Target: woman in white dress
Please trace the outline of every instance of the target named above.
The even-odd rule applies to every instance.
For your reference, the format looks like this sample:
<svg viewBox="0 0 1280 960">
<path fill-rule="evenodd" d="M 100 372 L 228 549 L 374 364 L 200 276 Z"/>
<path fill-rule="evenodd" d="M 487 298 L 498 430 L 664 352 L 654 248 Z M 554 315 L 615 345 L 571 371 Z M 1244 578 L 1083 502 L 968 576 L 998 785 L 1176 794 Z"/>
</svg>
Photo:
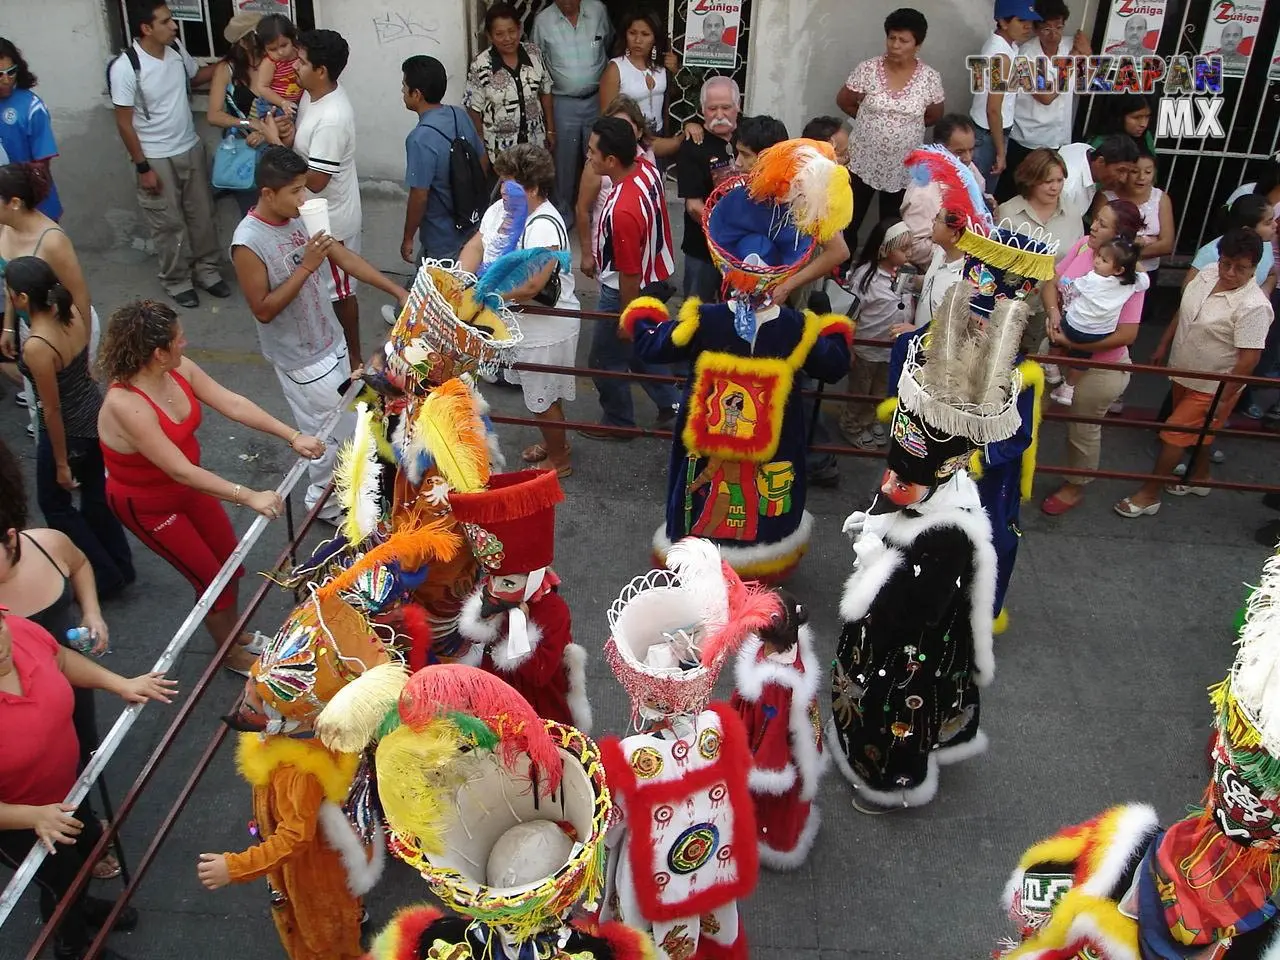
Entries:
<svg viewBox="0 0 1280 960">
<path fill-rule="evenodd" d="M 618 35 L 621 54 L 608 62 L 600 81 L 599 92 L 602 115 L 619 94 L 630 97 L 639 105 L 649 128 L 657 136 L 664 134 L 668 125 L 668 93 L 673 75 L 679 68 L 679 60 L 671 49 L 665 32 L 656 16 L 647 12 L 634 12 L 624 17 Z"/>
<path fill-rule="evenodd" d="M 482 262 L 489 262 L 508 250 L 510 234 L 519 231 L 512 250 L 540 248 L 568 252 L 571 243 L 562 217 L 549 199 L 555 184 L 554 158 L 545 148 L 522 143 L 503 152 L 494 159 L 494 169 L 501 182 L 514 181 L 522 188 L 528 205 L 520 223 L 509 222 L 506 201 L 499 199 L 486 211 L 478 230 L 464 248 L 460 258 L 463 269 L 474 273 Z M 575 378 L 571 375 L 509 370 L 508 379 L 522 388 L 525 405 L 539 422 L 543 440 L 523 450 L 523 461 L 556 470 L 561 478 L 571 475 L 570 447 L 562 424 L 565 418 L 562 402 L 576 399 Z M 520 317 L 523 337 L 516 359 L 524 363 L 572 367 L 575 361 L 580 324 L 578 317 L 536 315 L 525 313 Z M 549 296 L 555 294 L 554 307 L 559 310 L 579 310 L 573 270 L 561 270 L 558 264 L 551 263 L 505 297 L 511 304 L 532 303 L 547 305 Z"/>
</svg>

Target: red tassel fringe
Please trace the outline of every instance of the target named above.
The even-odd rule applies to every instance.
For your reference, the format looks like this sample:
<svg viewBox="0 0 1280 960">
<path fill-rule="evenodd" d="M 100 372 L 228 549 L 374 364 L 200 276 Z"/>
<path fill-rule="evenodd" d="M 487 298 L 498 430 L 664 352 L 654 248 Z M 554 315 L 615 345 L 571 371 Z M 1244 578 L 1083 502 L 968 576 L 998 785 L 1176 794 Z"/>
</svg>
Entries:
<svg viewBox="0 0 1280 960">
<path fill-rule="evenodd" d="M 555 470 L 528 470 L 491 476 L 488 489 L 477 493 L 450 492 L 449 501 L 453 516 L 460 522 L 468 522 L 480 525 L 525 517 L 564 501 L 564 494 Z"/>
</svg>

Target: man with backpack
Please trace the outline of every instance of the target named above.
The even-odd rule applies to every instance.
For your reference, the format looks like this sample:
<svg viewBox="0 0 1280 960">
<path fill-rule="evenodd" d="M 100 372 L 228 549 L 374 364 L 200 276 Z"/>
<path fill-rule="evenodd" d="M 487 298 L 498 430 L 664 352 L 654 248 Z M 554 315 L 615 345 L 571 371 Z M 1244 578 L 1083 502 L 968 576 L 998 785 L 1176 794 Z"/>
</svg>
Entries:
<svg viewBox="0 0 1280 960">
<path fill-rule="evenodd" d="M 406 183 L 409 193 L 400 255 L 408 263 L 417 264 L 421 259 L 456 260 L 466 242 L 476 230 L 489 201 L 488 183 L 481 161 L 485 149 L 469 116 L 461 107 L 442 104 L 448 81 L 444 66 L 434 57 L 419 55 L 406 59 L 402 65 L 403 83 L 402 94 L 405 107 L 418 115 L 418 123 L 406 138 Z M 421 246 L 420 257 L 415 257 L 415 237 Z"/>
<path fill-rule="evenodd" d="M 130 0 L 130 25 L 137 39 L 109 64 L 107 78 L 119 134 L 137 171 L 139 205 L 153 236 L 160 268 L 159 278 L 168 295 L 183 308 L 198 307 L 197 285 L 219 299 L 230 296 L 231 290 L 218 271 L 221 257 L 206 154 L 195 128 L 188 96 L 189 86 L 207 85 L 217 64 L 201 68 L 177 42 L 178 26 L 164 0 Z"/>
</svg>

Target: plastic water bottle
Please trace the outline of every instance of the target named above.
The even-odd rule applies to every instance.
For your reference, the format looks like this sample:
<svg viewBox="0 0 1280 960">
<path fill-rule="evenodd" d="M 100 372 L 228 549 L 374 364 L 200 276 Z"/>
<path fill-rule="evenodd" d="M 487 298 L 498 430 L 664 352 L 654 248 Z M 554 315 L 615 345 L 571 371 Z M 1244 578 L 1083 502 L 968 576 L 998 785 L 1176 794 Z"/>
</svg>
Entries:
<svg viewBox="0 0 1280 960">
<path fill-rule="evenodd" d="M 85 626 L 69 629 L 66 633 L 66 641 L 71 648 L 86 655 L 91 652 L 95 644 L 94 632 Z"/>
</svg>

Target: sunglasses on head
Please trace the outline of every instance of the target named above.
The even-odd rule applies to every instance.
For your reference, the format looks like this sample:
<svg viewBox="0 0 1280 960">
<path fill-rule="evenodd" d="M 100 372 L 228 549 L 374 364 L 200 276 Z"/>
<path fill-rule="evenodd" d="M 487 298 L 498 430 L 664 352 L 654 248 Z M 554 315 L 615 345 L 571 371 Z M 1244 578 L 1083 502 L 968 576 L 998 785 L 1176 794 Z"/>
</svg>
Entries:
<svg viewBox="0 0 1280 960">
<path fill-rule="evenodd" d="M 0 69 L 0 76 L 10 78 L 16 77 L 19 71 L 19 67 L 16 64 L 8 68 Z"/>
</svg>

